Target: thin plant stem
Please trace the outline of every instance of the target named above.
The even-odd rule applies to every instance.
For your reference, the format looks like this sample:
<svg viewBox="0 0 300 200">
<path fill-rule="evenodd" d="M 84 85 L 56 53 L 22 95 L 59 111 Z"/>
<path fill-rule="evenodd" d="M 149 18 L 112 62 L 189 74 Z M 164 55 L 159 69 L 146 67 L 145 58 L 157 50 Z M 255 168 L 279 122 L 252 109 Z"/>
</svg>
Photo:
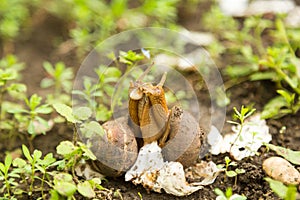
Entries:
<svg viewBox="0 0 300 200">
<path fill-rule="evenodd" d="M 46 171 L 44 168 L 45 172 L 44 171 L 43 176 L 41 182 L 41 188 L 42 198 L 45 199 L 44 192 L 44 183 L 46 172 Z"/>
<path fill-rule="evenodd" d="M 6 81 L 3 86 L 0 87 L 0 121 L 2 121 L 2 106 L 4 97 L 5 89 Z M 1 126 L 0 129 L 1 131 Z"/>
<path fill-rule="evenodd" d="M 10 185 L 8 179 L 8 172 L 5 172 L 5 182 L 7 193 L 9 197 L 11 196 L 10 193 Z"/>
</svg>

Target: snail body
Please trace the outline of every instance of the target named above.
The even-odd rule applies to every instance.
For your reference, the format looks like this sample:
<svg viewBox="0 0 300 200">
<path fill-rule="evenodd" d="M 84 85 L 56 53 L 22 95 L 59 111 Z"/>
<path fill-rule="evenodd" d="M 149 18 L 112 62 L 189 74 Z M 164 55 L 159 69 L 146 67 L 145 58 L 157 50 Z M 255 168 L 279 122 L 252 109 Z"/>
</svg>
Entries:
<svg viewBox="0 0 300 200">
<path fill-rule="evenodd" d="M 156 85 L 142 82 L 142 78 L 149 72 L 149 67 L 140 78 L 135 82 L 131 82 L 129 90 L 129 103 L 128 110 L 129 116 L 120 118 L 107 122 L 102 125 L 106 134 L 101 139 L 97 138 L 92 138 L 90 143 L 94 144 L 91 149 L 99 160 L 93 163 L 94 168 L 104 175 L 111 176 L 120 176 L 133 165 L 137 157 L 139 147 L 157 141 L 162 150 L 162 154 L 165 160 L 170 161 L 178 161 L 185 167 L 189 167 L 195 163 L 199 156 L 201 143 L 201 136 L 203 132 L 198 123 L 191 114 L 176 106 L 169 110 L 168 109 L 163 88 L 166 77 L 165 73 L 160 82 Z M 138 147 L 137 140 L 142 140 L 142 144 Z"/>
</svg>

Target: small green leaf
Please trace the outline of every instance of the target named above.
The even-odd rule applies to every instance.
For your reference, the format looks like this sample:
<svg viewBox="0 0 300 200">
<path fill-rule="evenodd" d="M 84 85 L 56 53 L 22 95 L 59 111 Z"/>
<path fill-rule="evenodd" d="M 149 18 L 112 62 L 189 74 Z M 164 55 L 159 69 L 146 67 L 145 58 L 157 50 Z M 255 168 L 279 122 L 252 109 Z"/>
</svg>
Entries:
<svg viewBox="0 0 300 200">
<path fill-rule="evenodd" d="M 10 91 L 21 92 L 26 92 L 27 87 L 25 86 L 27 85 L 17 83 L 14 83 L 10 84 L 10 86 L 6 89 Z"/>
<path fill-rule="evenodd" d="M 44 166 L 48 166 L 55 162 L 56 160 L 53 156 L 53 154 L 52 153 L 48 153 L 44 158 L 44 159 L 39 162 L 40 164 Z"/>
<path fill-rule="evenodd" d="M 226 175 L 229 177 L 233 177 L 237 176 L 237 173 L 234 171 L 225 171 Z"/>
<path fill-rule="evenodd" d="M 227 155 L 224 159 L 226 163 L 227 166 L 231 161 L 231 160 Z"/>
<path fill-rule="evenodd" d="M 5 159 L 4 163 L 6 168 L 9 169 L 12 163 L 12 158 L 11 154 L 7 154 L 5 158 Z"/>
<path fill-rule="evenodd" d="M 24 155 L 31 164 L 33 160 L 28 149 L 25 145 L 22 145 L 22 150 Z"/>
<path fill-rule="evenodd" d="M 283 114 L 285 113 L 281 113 L 280 110 L 280 109 L 287 106 L 287 104 L 285 100 L 282 96 L 278 96 L 272 99 L 265 105 L 261 114 L 261 118 L 265 119 L 272 118 L 279 118 L 285 115 Z"/>
<path fill-rule="evenodd" d="M 41 104 L 42 99 L 43 98 L 37 95 L 38 94 L 33 94 L 28 101 L 26 98 L 25 100 L 27 104 L 30 109 L 31 110 L 35 110 L 36 107 Z"/>
<path fill-rule="evenodd" d="M 270 187 L 279 197 L 283 199 L 286 195 L 287 191 L 287 187 L 281 182 L 276 180 L 274 180 L 270 178 L 266 177 L 267 178 L 263 178 L 270 184 Z"/>
<path fill-rule="evenodd" d="M 296 186 L 292 185 L 289 185 L 287 189 L 286 196 L 284 200 L 295 200 L 297 195 L 297 190 Z"/>
<path fill-rule="evenodd" d="M 67 197 L 71 197 L 76 191 L 77 189 L 75 184 L 74 186 L 74 183 L 67 182 L 63 181 L 59 181 L 55 184 L 54 188 L 58 193 L 62 195 Z"/>
<path fill-rule="evenodd" d="M 44 106 L 41 106 L 35 109 L 36 112 L 42 114 L 48 114 L 52 112 L 54 110 L 52 108 L 47 105 L 42 105 Z"/>
<path fill-rule="evenodd" d="M 232 196 L 231 197 L 229 200 L 247 200 L 247 197 L 241 195 L 235 194 Z"/>
<path fill-rule="evenodd" d="M 43 67 L 47 72 L 48 74 L 53 75 L 54 75 L 54 68 L 51 63 L 46 61 L 46 62 L 43 63 Z"/>
<path fill-rule="evenodd" d="M 98 135 L 103 136 L 105 133 L 104 129 L 102 127 L 99 123 L 95 121 L 90 121 L 92 122 L 88 122 L 81 125 L 80 130 L 83 135 L 87 138 L 89 138 L 95 135 L 95 134 Z"/>
<path fill-rule="evenodd" d="M 277 78 L 277 74 L 275 72 L 271 72 L 267 71 L 268 72 L 258 72 L 251 75 L 250 78 L 251 81 L 266 80 L 273 80 L 276 76 Z"/>
<path fill-rule="evenodd" d="M 296 165 L 300 165 L 300 151 L 295 151 L 288 149 L 285 148 L 280 146 L 276 146 L 271 144 L 265 144 L 265 146 L 266 146 L 277 153 L 278 155 L 282 156 L 287 160 Z"/>
<path fill-rule="evenodd" d="M 50 200 L 61 200 L 62 199 L 58 192 L 56 190 L 52 189 L 50 192 L 51 195 Z"/>
<path fill-rule="evenodd" d="M 225 194 L 227 198 L 231 197 L 233 193 L 232 194 L 232 189 L 230 186 L 228 189 L 227 187 Z"/>
<path fill-rule="evenodd" d="M 41 88 L 48 88 L 54 85 L 55 83 L 53 79 L 49 78 L 44 78 L 41 82 L 40 84 Z"/>
<path fill-rule="evenodd" d="M 6 168 L 3 163 L 0 162 L 0 169 L 4 174 L 6 172 Z M 0 177 L 3 176 L 0 172 Z"/>
<path fill-rule="evenodd" d="M 223 191 L 218 188 L 215 188 L 214 191 L 216 195 L 226 197 Z"/>
<path fill-rule="evenodd" d="M 55 182 L 58 181 L 68 182 L 73 183 L 73 178 L 71 174 L 65 173 L 58 173 L 60 174 L 55 174 L 54 178 Z"/>
<path fill-rule="evenodd" d="M 39 160 L 41 158 L 42 154 L 42 152 L 38 150 L 34 150 L 33 155 L 33 159 L 35 160 Z"/>
<path fill-rule="evenodd" d="M 84 197 L 91 198 L 95 197 L 96 194 L 95 193 L 93 189 L 91 184 L 87 181 L 82 182 L 84 183 L 80 183 L 77 185 L 78 191 L 78 192 L 84 196 Z"/>
<path fill-rule="evenodd" d="M 238 174 L 241 174 L 247 172 L 243 169 L 241 169 L 237 168 L 236 170 L 235 168 L 235 172 Z"/>
<path fill-rule="evenodd" d="M 22 168 L 26 165 L 26 161 L 23 159 L 19 158 L 15 158 L 13 162 L 13 166 L 15 167 Z"/>
<path fill-rule="evenodd" d="M 292 104 L 294 100 L 295 96 L 295 94 L 291 94 L 288 92 L 284 90 L 277 90 L 277 93 L 284 97 L 286 101 L 288 104 Z"/>
<path fill-rule="evenodd" d="M 32 120 L 30 120 L 27 128 L 28 133 L 33 135 L 33 134 L 37 133 L 35 132 L 34 121 Z"/>
<path fill-rule="evenodd" d="M 64 104 L 60 103 L 56 103 L 54 104 L 53 105 L 54 109 L 61 115 L 66 118 L 67 121 L 73 123 L 77 123 L 80 121 L 78 120 L 74 117 L 72 113 L 73 113 L 72 108 Z"/>
<path fill-rule="evenodd" d="M 83 153 L 83 155 L 87 157 L 92 160 L 96 160 L 96 157 L 92 152 L 87 146 L 86 144 L 79 142 L 78 143 L 78 144 Z"/>
<path fill-rule="evenodd" d="M 56 148 L 57 153 L 61 155 L 67 155 L 72 153 L 73 151 L 74 153 L 75 148 L 74 144 L 72 142 L 68 141 L 62 141 Z"/>
<path fill-rule="evenodd" d="M 75 108 L 73 112 L 73 115 L 76 119 L 83 120 L 83 121 L 86 120 L 91 117 L 92 113 L 92 110 L 90 108 L 86 107 L 78 107 L 80 108 Z"/>
</svg>

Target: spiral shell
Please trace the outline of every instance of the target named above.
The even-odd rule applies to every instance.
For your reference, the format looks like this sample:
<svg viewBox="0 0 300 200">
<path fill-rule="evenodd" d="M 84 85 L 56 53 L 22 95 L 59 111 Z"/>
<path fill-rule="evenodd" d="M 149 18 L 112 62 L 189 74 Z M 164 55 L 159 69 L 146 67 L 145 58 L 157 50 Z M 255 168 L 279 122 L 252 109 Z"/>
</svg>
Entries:
<svg viewBox="0 0 300 200">
<path fill-rule="evenodd" d="M 99 135 L 92 137 L 89 141 L 91 144 L 91 150 L 97 158 L 97 160 L 92 162 L 93 168 L 98 171 L 102 174 L 107 176 L 114 177 L 120 176 L 130 168 L 134 163 L 137 157 L 138 151 L 137 145 L 134 134 L 128 125 L 128 117 L 122 117 L 117 119 L 105 122 L 102 126 L 105 131 L 105 135 L 101 137 Z"/>
<path fill-rule="evenodd" d="M 181 163 L 185 167 L 193 165 L 197 160 L 199 156 L 200 152 L 201 142 L 201 138 L 204 133 L 193 116 L 189 113 L 183 110 L 179 107 L 176 106 L 171 109 L 170 124 L 170 132 L 168 140 L 165 145 L 162 149 L 162 153 L 165 160 L 170 161 L 177 161 Z"/>
</svg>

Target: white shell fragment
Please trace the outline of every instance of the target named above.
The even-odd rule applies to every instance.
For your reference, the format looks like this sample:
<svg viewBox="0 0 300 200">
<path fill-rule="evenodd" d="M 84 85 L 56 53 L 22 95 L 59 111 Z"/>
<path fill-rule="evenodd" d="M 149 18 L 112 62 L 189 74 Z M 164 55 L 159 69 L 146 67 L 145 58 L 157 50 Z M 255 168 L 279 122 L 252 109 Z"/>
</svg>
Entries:
<svg viewBox="0 0 300 200">
<path fill-rule="evenodd" d="M 146 145 L 141 148 L 136 161 L 134 165 L 126 172 L 125 177 L 125 181 L 130 181 L 131 179 L 134 184 L 142 184 L 146 188 L 152 189 L 154 185 L 153 179 L 155 179 L 155 175 L 164 165 L 164 163 L 163 158 L 161 152 L 161 148 L 157 145 L 157 141 Z"/>
<path fill-rule="evenodd" d="M 246 120 L 241 132 L 239 136 L 240 126 L 233 126 L 232 129 L 233 132 L 225 135 L 224 137 L 219 133 L 217 129 L 213 128 L 211 130 L 207 137 L 208 137 L 208 142 L 212 147 L 210 151 L 212 154 L 217 155 L 221 153 L 229 152 L 234 159 L 239 160 L 250 156 L 254 156 L 257 151 L 264 143 L 268 143 L 272 140 L 272 136 L 269 132 L 269 128 L 267 125 L 265 120 L 260 119 L 260 113 L 257 114 L 250 117 Z"/>
<path fill-rule="evenodd" d="M 247 8 L 248 4 L 248 0 L 237 0 L 239 1 L 233 0 L 219 0 L 219 5 L 221 10 L 225 15 L 234 16 L 242 16 Z"/>
<path fill-rule="evenodd" d="M 156 178 L 153 190 L 157 192 L 161 192 L 161 189 L 164 189 L 165 192 L 176 196 L 183 196 L 191 194 L 196 191 L 203 188 L 204 187 L 200 185 L 194 186 L 192 186 L 186 182 L 185 174 L 183 168 L 182 164 L 178 162 L 169 162 L 164 165 L 164 166 L 158 173 L 157 180 Z"/>
<path fill-rule="evenodd" d="M 248 8 L 246 9 L 245 14 L 248 15 L 257 15 L 267 13 L 288 13 L 293 9 L 295 8 L 295 4 L 294 1 L 290 0 L 258 0 L 251 2 Z"/>
<path fill-rule="evenodd" d="M 286 184 L 293 184 L 295 185 L 300 184 L 300 175 L 299 171 L 297 171 L 293 165 L 286 160 L 280 157 L 270 157 L 263 162 L 263 169 L 266 173 L 266 174 L 274 179 L 282 182 Z"/>
<path fill-rule="evenodd" d="M 295 28 L 299 28 L 300 26 L 300 6 L 296 6 L 294 9 L 289 12 L 287 18 L 286 16 L 285 22 L 288 27 Z"/>
<path fill-rule="evenodd" d="M 185 172 L 181 163 L 177 162 L 164 162 L 161 152 L 161 148 L 157 144 L 157 142 L 152 142 L 154 143 L 148 144 L 141 148 L 137 159 L 135 164 L 131 168 L 125 175 L 125 181 L 131 181 L 135 184 L 141 184 L 147 189 L 152 190 L 159 193 L 163 190 L 167 193 L 177 196 L 185 196 L 190 194 L 200 189 L 205 185 L 213 183 L 218 174 L 219 170 L 214 163 L 204 164 L 203 163 L 202 167 L 210 169 L 200 169 L 200 165 L 196 167 L 198 170 L 210 173 L 201 173 L 202 178 L 198 179 L 205 179 L 201 182 L 197 182 L 189 183 L 186 180 L 186 176 Z"/>
<path fill-rule="evenodd" d="M 215 163 L 211 161 L 210 162 L 202 161 L 201 162 L 196 164 L 196 165 L 189 167 L 186 169 L 185 170 L 185 174 L 186 178 L 192 182 L 192 185 L 209 185 L 213 183 L 221 171 L 224 171 L 221 169 L 219 169 Z M 201 181 L 201 182 L 198 181 L 202 180 Z"/>
</svg>

